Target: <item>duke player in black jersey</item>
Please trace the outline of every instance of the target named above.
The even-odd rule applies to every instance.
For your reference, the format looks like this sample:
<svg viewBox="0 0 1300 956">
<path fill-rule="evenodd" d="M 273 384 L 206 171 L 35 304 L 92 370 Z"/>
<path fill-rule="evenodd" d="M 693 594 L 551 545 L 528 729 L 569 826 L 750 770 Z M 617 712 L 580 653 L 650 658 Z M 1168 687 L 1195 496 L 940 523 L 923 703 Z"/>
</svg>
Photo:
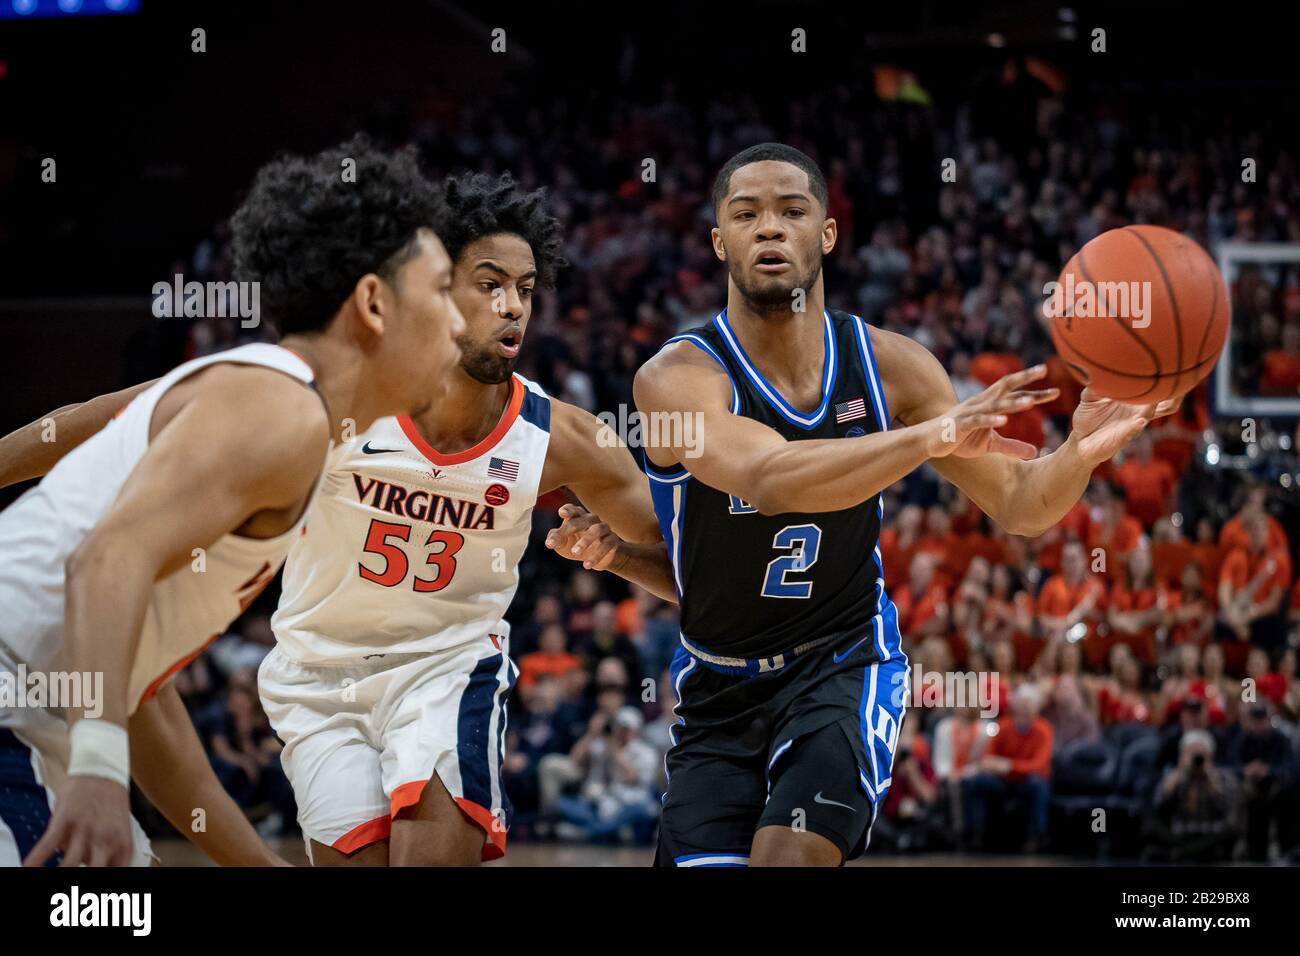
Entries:
<svg viewBox="0 0 1300 956">
<path fill-rule="evenodd" d="M 724 165 L 715 182 L 713 246 L 729 273 L 727 307 L 710 323 L 672 339 L 636 376 L 634 394 L 641 415 L 695 416 L 703 442 L 671 444 L 684 429 L 658 428 L 669 442 L 645 449 L 645 464 L 681 600 L 683 642 L 671 669 L 677 703 L 657 861 L 661 865 L 837 865 L 861 852 L 886 791 L 910 682 L 895 609 L 888 596 L 878 542 L 883 513 L 881 491 L 927 460 L 1008 532 L 1035 536 L 1055 524 L 1082 495 L 1091 472 L 1170 406 L 1126 406 L 1083 393 L 1068 441 L 1048 456 L 996 432 L 1009 415 L 1056 397 L 1057 389 L 1026 389 L 1046 373 L 1042 365 L 1008 376 L 961 404 L 943 368 L 924 347 L 906 337 L 871 327 L 854 315 L 825 309 L 821 263 L 836 243 L 836 222 L 826 216 L 826 180 L 809 156 L 777 143 L 746 149 Z"/>
</svg>

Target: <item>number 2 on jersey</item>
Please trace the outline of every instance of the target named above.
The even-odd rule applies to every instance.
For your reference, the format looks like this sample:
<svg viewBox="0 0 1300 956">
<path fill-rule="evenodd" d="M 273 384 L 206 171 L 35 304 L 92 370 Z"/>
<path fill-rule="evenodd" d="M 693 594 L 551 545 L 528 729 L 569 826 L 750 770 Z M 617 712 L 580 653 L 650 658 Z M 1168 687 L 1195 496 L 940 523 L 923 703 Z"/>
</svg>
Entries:
<svg viewBox="0 0 1300 956">
<path fill-rule="evenodd" d="M 815 564 L 820 544 L 821 530 L 816 524 L 785 526 L 773 536 L 773 547 L 777 549 L 790 549 L 791 553 L 774 558 L 768 565 L 761 596 L 774 598 L 805 599 L 810 598 L 813 581 L 786 581 L 786 575 L 807 570 Z"/>
<path fill-rule="evenodd" d="M 381 572 L 372 571 L 359 561 L 360 577 L 386 587 L 395 587 L 405 579 L 409 568 L 409 560 L 404 549 L 388 540 L 392 536 L 408 542 L 412 526 L 372 519 L 363 551 L 384 558 L 385 564 Z M 427 554 L 426 564 L 436 566 L 437 572 L 433 578 L 414 577 L 413 590 L 427 593 L 440 591 L 449 584 L 456 570 L 456 554 L 464 544 L 464 536 L 457 532 L 434 530 L 426 542 L 426 548 L 441 544 L 441 550 Z"/>
</svg>

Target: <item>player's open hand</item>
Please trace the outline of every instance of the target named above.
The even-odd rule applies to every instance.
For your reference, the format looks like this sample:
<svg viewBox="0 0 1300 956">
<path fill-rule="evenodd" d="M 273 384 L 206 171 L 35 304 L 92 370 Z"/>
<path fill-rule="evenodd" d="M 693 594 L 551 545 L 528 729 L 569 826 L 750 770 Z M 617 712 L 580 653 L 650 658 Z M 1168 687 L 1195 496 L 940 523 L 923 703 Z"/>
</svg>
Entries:
<svg viewBox="0 0 1300 956">
<path fill-rule="evenodd" d="M 24 860 L 24 866 L 42 866 L 59 851 L 63 853 L 61 866 L 126 866 L 132 862 L 134 841 L 130 819 L 128 790 L 117 782 L 98 776 L 76 774 L 69 777 L 57 796 L 54 812 L 46 832 Z"/>
<path fill-rule="evenodd" d="M 1023 459 L 1031 459 L 1037 457 L 1037 448 L 1031 444 L 1002 436 L 995 430 L 1007 422 L 1009 416 L 1054 399 L 1060 393 L 1058 388 L 1025 390 L 1025 386 L 1042 378 L 1047 370 L 1044 364 L 1002 377 L 984 391 L 956 405 L 943 415 L 921 424 L 927 431 L 927 457 L 936 458 L 952 455 L 969 458 L 994 453 L 1000 453 Z"/>
<path fill-rule="evenodd" d="M 1146 405 L 1133 405 L 1098 396 L 1091 387 L 1085 387 L 1072 418 L 1073 431 L 1078 440 L 1078 452 L 1084 460 L 1094 466 L 1108 460 L 1138 435 L 1151 420 L 1173 414 L 1181 404 L 1181 397 Z"/>
<path fill-rule="evenodd" d="M 582 562 L 585 569 L 606 570 L 614 563 L 621 540 L 611 529 L 596 516 L 577 504 L 564 504 L 558 511 L 563 524 L 547 533 L 546 546 L 568 559 Z"/>
</svg>

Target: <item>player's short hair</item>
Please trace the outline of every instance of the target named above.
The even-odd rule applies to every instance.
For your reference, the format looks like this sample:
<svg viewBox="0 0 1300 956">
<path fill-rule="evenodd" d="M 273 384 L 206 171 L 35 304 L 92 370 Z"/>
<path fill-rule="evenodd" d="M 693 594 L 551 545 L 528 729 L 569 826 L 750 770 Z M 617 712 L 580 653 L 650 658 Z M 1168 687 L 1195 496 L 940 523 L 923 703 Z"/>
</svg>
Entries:
<svg viewBox="0 0 1300 956">
<path fill-rule="evenodd" d="M 420 172 L 414 154 L 408 151 L 388 152 L 379 149 L 360 133 L 349 140 L 310 156 L 279 156 L 259 169 L 248 195 L 231 219 L 235 277 L 241 281 L 257 281 L 264 315 L 284 334 L 319 331 L 327 327 L 363 275 L 374 273 L 390 280 L 399 268 L 418 253 L 417 235 L 420 230 L 442 231 L 441 191 Z M 352 168 L 356 177 L 344 176 Z"/>
<path fill-rule="evenodd" d="M 535 260 L 539 283 L 545 288 L 554 288 L 557 269 L 567 264 L 560 253 L 562 243 L 561 224 L 546 208 L 546 189 L 524 192 L 508 172 L 497 176 L 481 173 L 466 173 L 446 178 L 443 184 L 443 198 L 446 209 L 446 221 L 439 233 L 454 263 L 468 246 L 487 236 L 505 233 L 516 235 L 530 246 Z"/>
<path fill-rule="evenodd" d="M 729 191 L 731 178 L 735 171 L 745 166 L 761 161 L 776 161 L 788 163 L 797 167 L 807 174 L 811 191 L 824 208 L 828 205 L 828 189 L 825 177 L 817 163 L 800 150 L 782 143 L 768 142 L 752 146 L 734 155 L 723 165 L 714 182 L 712 203 L 715 214 Z"/>
</svg>

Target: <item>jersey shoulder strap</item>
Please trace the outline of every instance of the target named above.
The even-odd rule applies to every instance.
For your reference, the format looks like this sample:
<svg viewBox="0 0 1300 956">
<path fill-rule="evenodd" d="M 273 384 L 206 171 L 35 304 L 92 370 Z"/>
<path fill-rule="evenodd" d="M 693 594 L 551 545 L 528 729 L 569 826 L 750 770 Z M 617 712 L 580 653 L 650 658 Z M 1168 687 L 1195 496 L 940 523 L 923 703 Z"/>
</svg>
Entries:
<svg viewBox="0 0 1300 956">
<path fill-rule="evenodd" d="M 536 382 L 516 373 L 515 377 L 524 387 L 523 401 L 520 408 L 519 417 L 523 420 L 546 432 L 550 432 L 551 412 L 551 400 L 542 387 Z"/>
</svg>

